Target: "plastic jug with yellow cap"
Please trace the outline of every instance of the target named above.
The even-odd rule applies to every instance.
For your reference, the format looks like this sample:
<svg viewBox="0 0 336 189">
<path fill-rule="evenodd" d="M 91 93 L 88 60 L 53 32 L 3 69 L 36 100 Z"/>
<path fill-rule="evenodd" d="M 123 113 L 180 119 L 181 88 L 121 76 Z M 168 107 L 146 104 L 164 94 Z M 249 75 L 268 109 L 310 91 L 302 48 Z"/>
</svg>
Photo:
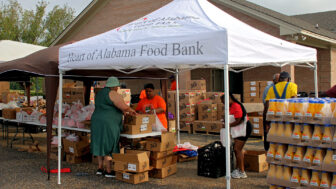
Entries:
<svg viewBox="0 0 336 189">
<path fill-rule="evenodd" d="M 300 177 L 301 179 L 300 174 L 300 169 L 296 167 L 293 167 L 291 179 L 291 182 L 295 183 L 299 183 L 300 181 Z"/>
<path fill-rule="evenodd" d="M 277 126 L 276 135 L 276 136 L 281 137 L 285 136 L 284 135 L 285 127 L 283 122 L 278 122 Z"/>
<path fill-rule="evenodd" d="M 287 99 L 288 105 L 286 106 L 288 106 L 286 114 L 289 118 L 289 121 L 291 121 L 295 114 L 295 100 L 293 99 Z"/>
<path fill-rule="evenodd" d="M 315 110 L 316 100 L 314 99 L 309 99 L 308 103 L 308 107 L 306 113 L 305 112 L 305 117 L 309 118 L 313 118 L 315 114 Z"/>
<path fill-rule="evenodd" d="M 302 140 L 310 140 L 312 138 L 313 132 L 313 127 L 311 125 L 304 123 L 303 126 L 302 136 Z"/>
<path fill-rule="evenodd" d="M 321 165 L 323 161 L 323 157 L 324 151 L 323 149 L 318 147 L 319 148 L 316 148 L 315 154 L 313 158 L 313 162 L 312 163 L 316 165 Z"/>
<path fill-rule="evenodd" d="M 301 172 L 301 175 L 300 184 L 307 185 L 309 185 L 311 176 L 311 174 L 309 170 L 305 168 L 303 168 Z"/>
<path fill-rule="evenodd" d="M 291 138 L 291 136 L 293 132 L 293 124 L 289 122 L 286 122 L 284 126 L 285 129 L 284 130 L 283 136 L 287 138 Z"/>
<path fill-rule="evenodd" d="M 287 107 L 288 103 L 287 102 L 285 99 L 277 99 L 277 107 L 276 116 L 281 116 L 285 115 L 286 111 L 287 111 Z"/>
<path fill-rule="evenodd" d="M 270 124 L 270 129 L 268 133 L 268 137 L 271 137 L 274 136 L 272 137 L 276 136 L 277 126 L 278 128 L 278 123 L 274 121 L 273 120 Z"/>
<path fill-rule="evenodd" d="M 304 100 L 295 100 L 294 103 L 295 111 L 295 115 L 293 116 L 298 117 L 302 117 L 304 114 L 305 113 Z"/>
<path fill-rule="evenodd" d="M 270 143 L 270 146 L 268 151 L 267 152 L 267 157 L 274 158 L 275 156 L 276 151 L 277 147 L 277 144 L 273 143 Z"/>
<path fill-rule="evenodd" d="M 332 128 L 333 126 L 327 124 L 325 125 L 324 126 L 324 131 L 322 137 L 322 141 L 325 142 L 332 142 Z"/>
<path fill-rule="evenodd" d="M 267 115 L 274 116 L 277 110 L 277 100 L 275 99 L 270 99 L 269 102 L 269 107 L 267 113 Z"/>
<path fill-rule="evenodd" d="M 321 178 L 320 187 L 325 188 L 330 188 L 331 186 L 331 181 L 330 176 L 328 172 L 323 171 L 322 174 Z"/>
<path fill-rule="evenodd" d="M 298 162 L 302 161 L 305 149 L 303 146 L 297 146 L 296 149 L 296 151 L 293 157 L 293 161 Z"/>
<path fill-rule="evenodd" d="M 293 160 L 294 152 L 294 147 L 291 143 L 290 145 L 289 143 L 288 148 L 284 156 L 284 159 L 289 160 Z"/>
<path fill-rule="evenodd" d="M 315 170 L 312 171 L 312 176 L 310 181 L 310 185 L 312 186 L 319 187 L 320 185 L 320 181 L 319 172 Z"/>
<path fill-rule="evenodd" d="M 295 123 L 294 128 L 292 135 L 292 138 L 295 139 L 301 139 L 302 134 L 301 131 L 301 124 L 297 123 Z"/>
<path fill-rule="evenodd" d="M 315 149 L 313 147 L 309 146 L 309 148 L 308 146 L 305 154 L 303 158 L 303 161 L 307 163 L 312 163 L 314 155 Z"/>
<path fill-rule="evenodd" d="M 275 155 L 275 159 L 280 160 L 282 160 L 286 151 L 286 149 L 287 145 L 283 144 L 279 144 L 278 143 L 277 148 Z"/>
<path fill-rule="evenodd" d="M 333 159 L 333 153 L 334 155 L 333 149 L 329 148 L 328 150 L 327 148 L 327 151 L 323 161 L 323 164 L 330 165 L 336 165 L 336 161 L 334 160 Z"/>
<path fill-rule="evenodd" d="M 323 135 L 322 130 L 322 126 L 320 125 L 315 125 L 314 127 L 314 131 L 312 136 L 312 140 L 315 141 L 321 141 L 322 139 L 322 133 Z"/>
</svg>

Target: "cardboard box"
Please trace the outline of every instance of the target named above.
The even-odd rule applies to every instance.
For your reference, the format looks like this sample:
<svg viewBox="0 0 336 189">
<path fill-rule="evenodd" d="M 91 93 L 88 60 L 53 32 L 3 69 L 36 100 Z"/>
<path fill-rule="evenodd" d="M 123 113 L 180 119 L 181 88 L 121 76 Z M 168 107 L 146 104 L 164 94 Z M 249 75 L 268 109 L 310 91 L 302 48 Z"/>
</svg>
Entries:
<svg viewBox="0 0 336 189">
<path fill-rule="evenodd" d="M 180 121 L 180 131 L 186 131 L 191 132 L 192 130 L 192 122 L 188 121 Z"/>
<path fill-rule="evenodd" d="M 259 86 L 259 85 L 258 81 L 245 81 L 243 85 L 246 86 Z"/>
<path fill-rule="evenodd" d="M 86 162 L 90 161 L 90 154 L 88 154 L 84 156 L 78 157 L 72 154 L 66 154 L 66 162 L 73 164 L 82 163 L 82 162 Z"/>
<path fill-rule="evenodd" d="M 259 93 L 259 86 L 244 86 L 244 93 L 251 93 L 252 92 Z"/>
<path fill-rule="evenodd" d="M 268 170 L 268 164 L 266 160 L 266 152 L 264 151 L 251 151 L 249 150 L 245 152 L 244 157 L 244 162 L 246 170 L 251 171 L 262 172 Z"/>
<path fill-rule="evenodd" d="M 174 151 L 173 153 L 173 150 L 167 150 L 169 151 L 157 152 L 152 152 L 150 156 L 150 159 L 155 159 L 155 160 L 163 158 L 168 156 L 173 155 Z"/>
<path fill-rule="evenodd" d="M 200 101 L 204 100 L 206 96 L 206 90 L 194 90 L 191 92 L 194 92 L 196 97 L 194 98 L 196 98 L 195 101 L 197 103 Z"/>
<path fill-rule="evenodd" d="M 206 94 L 206 98 L 211 100 L 215 103 L 221 103 L 220 97 L 225 94 L 222 92 L 207 92 Z"/>
<path fill-rule="evenodd" d="M 176 101 L 176 91 L 168 91 L 167 94 L 167 98 L 168 102 L 169 100 L 174 101 Z"/>
<path fill-rule="evenodd" d="M 133 184 L 137 184 L 142 183 L 149 181 L 148 172 L 147 170 L 146 172 L 138 173 L 134 173 L 120 172 L 116 172 L 116 179 L 122 181 Z"/>
<path fill-rule="evenodd" d="M 168 100 L 167 103 L 167 111 L 173 114 L 174 115 L 176 115 L 176 103 L 177 102 L 173 101 Z"/>
<path fill-rule="evenodd" d="M 247 98 L 259 98 L 259 92 L 246 92 L 248 93 L 244 93 L 244 97 Z"/>
<path fill-rule="evenodd" d="M 112 154 L 114 163 L 114 170 L 124 172 L 122 171 L 133 172 L 144 172 L 149 170 L 149 158 L 147 152 L 141 151 L 132 151 L 130 150 L 125 153 L 116 154 L 118 153 L 116 153 Z"/>
<path fill-rule="evenodd" d="M 186 113 L 180 113 L 180 121 L 186 121 L 191 122 L 195 120 L 195 114 L 193 113 L 188 112 Z"/>
<path fill-rule="evenodd" d="M 68 139 L 63 139 L 63 147 L 65 152 L 69 154 L 71 154 L 77 157 L 79 157 L 88 154 L 90 151 L 90 143 L 87 141 L 83 140 L 75 142 L 67 140 Z"/>
<path fill-rule="evenodd" d="M 179 102 L 181 103 L 185 102 L 183 103 L 195 103 L 196 99 L 196 94 L 194 92 L 186 91 L 180 91 L 179 96 Z"/>
<path fill-rule="evenodd" d="M 176 145 L 175 133 L 165 132 L 164 131 L 159 139 L 158 137 L 147 139 L 146 148 L 146 150 L 158 152 L 169 151 L 167 150 L 173 149 Z"/>
<path fill-rule="evenodd" d="M 176 132 L 176 120 L 168 120 L 168 131 L 171 132 Z"/>
<path fill-rule="evenodd" d="M 179 112 L 180 114 L 187 113 L 195 113 L 195 104 L 193 103 L 189 103 L 181 102 L 179 105 Z"/>
<path fill-rule="evenodd" d="M 10 109 L 6 108 L 2 110 L 2 117 L 6 119 L 16 119 L 16 109 Z"/>
<path fill-rule="evenodd" d="M 1 98 L 3 103 L 9 103 L 10 101 L 14 101 L 18 99 L 20 95 L 18 93 L 14 92 L 4 91 L 6 92 L 2 92 L 2 98 Z"/>
<path fill-rule="evenodd" d="M 217 112 L 217 104 L 199 103 L 201 104 L 198 104 L 198 110 L 199 114 L 201 112 Z"/>
<path fill-rule="evenodd" d="M 159 159 L 151 159 L 150 161 L 150 165 L 155 168 L 158 169 L 160 169 L 168 166 L 174 163 L 175 163 L 177 162 L 173 162 L 173 155 L 172 155 Z M 176 159 L 177 161 L 177 158 Z"/>
<path fill-rule="evenodd" d="M 261 88 L 265 88 L 267 86 L 274 83 L 272 82 L 274 81 L 260 81 L 258 82 L 259 84 L 260 89 Z"/>
<path fill-rule="evenodd" d="M 263 103 L 262 98 L 258 98 L 244 97 L 244 103 Z"/>
<path fill-rule="evenodd" d="M 155 122 L 155 115 L 151 114 L 137 114 L 136 116 L 126 115 L 124 118 L 124 124 L 127 125 L 144 125 L 144 124 L 152 126 Z"/>
<path fill-rule="evenodd" d="M 173 164 L 167 167 L 160 169 L 155 169 L 150 171 L 150 177 L 157 178 L 165 178 L 176 173 L 177 171 L 177 164 L 175 164 L 177 163 Z"/>
<path fill-rule="evenodd" d="M 223 122 L 219 121 L 214 121 L 212 122 L 207 122 L 207 131 L 210 132 L 219 133 L 221 128 L 223 127 Z"/>
<path fill-rule="evenodd" d="M 203 121 L 216 121 L 217 119 L 217 112 L 199 112 L 198 115 L 198 120 Z"/>
<path fill-rule="evenodd" d="M 208 122 L 206 121 L 195 121 L 193 124 L 193 130 L 196 131 L 206 131 L 208 130 L 207 125 Z"/>
<path fill-rule="evenodd" d="M 122 133 L 125 134 L 135 135 L 138 134 L 151 133 L 152 131 L 152 125 L 148 124 L 143 124 L 139 125 L 125 125 L 124 124 Z"/>
<path fill-rule="evenodd" d="M 190 90 L 206 90 L 206 80 L 188 80 L 187 83 L 187 89 Z"/>
<path fill-rule="evenodd" d="M 225 108 L 223 103 L 217 103 L 217 112 L 225 112 L 224 108 Z"/>
</svg>

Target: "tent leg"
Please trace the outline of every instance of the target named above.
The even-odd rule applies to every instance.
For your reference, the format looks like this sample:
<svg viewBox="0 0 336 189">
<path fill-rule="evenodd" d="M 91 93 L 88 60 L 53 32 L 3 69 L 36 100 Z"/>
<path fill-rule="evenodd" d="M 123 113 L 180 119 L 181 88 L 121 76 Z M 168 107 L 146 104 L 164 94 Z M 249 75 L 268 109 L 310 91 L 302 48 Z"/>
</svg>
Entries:
<svg viewBox="0 0 336 189">
<path fill-rule="evenodd" d="M 176 115 L 177 127 L 177 144 L 180 144 L 180 123 L 179 108 L 179 71 L 177 67 L 176 69 L 176 79 L 175 77 L 176 81 L 176 113 L 175 117 Z"/>
<path fill-rule="evenodd" d="M 62 114 L 62 95 L 63 77 L 63 73 L 64 72 L 60 71 L 59 78 L 59 90 L 58 109 L 58 184 L 61 184 L 61 149 L 62 151 L 61 137 L 62 133 L 61 132 Z"/>
<path fill-rule="evenodd" d="M 317 64 L 315 61 L 314 66 L 314 81 L 315 93 L 315 97 L 318 98 L 318 77 L 317 68 Z"/>
<path fill-rule="evenodd" d="M 227 189 L 230 189 L 231 169 L 230 164 L 231 166 L 230 157 L 230 142 L 229 123 L 229 68 L 228 64 L 225 64 L 224 67 L 224 81 L 225 107 L 225 136 L 226 142 L 225 140 L 226 146 L 226 179 Z"/>
</svg>

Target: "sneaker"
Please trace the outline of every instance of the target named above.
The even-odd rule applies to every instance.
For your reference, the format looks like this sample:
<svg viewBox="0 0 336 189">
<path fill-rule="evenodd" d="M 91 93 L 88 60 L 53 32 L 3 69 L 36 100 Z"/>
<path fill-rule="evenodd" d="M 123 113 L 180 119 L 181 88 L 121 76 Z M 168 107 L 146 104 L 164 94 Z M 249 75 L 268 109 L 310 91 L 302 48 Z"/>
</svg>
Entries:
<svg viewBox="0 0 336 189">
<path fill-rule="evenodd" d="M 240 177 L 240 178 L 245 179 L 243 178 L 247 178 L 247 175 L 245 171 L 243 172 L 239 171 Z"/>
<path fill-rule="evenodd" d="M 110 173 L 106 172 L 104 174 L 106 178 L 114 178 L 115 176 L 115 171 L 111 171 Z"/>
<path fill-rule="evenodd" d="M 246 172 L 241 172 L 239 169 L 237 172 L 233 172 L 231 175 L 232 178 L 237 179 L 244 178 L 242 179 L 247 178 L 247 176 Z"/>
<path fill-rule="evenodd" d="M 96 175 L 103 175 L 103 170 L 101 169 L 99 169 L 96 171 Z"/>
<path fill-rule="evenodd" d="M 236 169 L 231 173 L 231 177 L 234 178 L 238 178 L 239 176 L 239 172 L 241 172 L 237 169 Z"/>
</svg>

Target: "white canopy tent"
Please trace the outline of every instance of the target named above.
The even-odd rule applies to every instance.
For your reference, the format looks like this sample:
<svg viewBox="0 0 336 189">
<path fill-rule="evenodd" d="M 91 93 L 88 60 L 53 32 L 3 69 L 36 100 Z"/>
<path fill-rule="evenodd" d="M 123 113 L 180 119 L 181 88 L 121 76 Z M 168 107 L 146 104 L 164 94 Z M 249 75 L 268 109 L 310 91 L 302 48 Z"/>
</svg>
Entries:
<svg viewBox="0 0 336 189">
<path fill-rule="evenodd" d="M 105 69 L 117 70 L 126 74 L 149 68 L 157 68 L 175 73 L 178 82 L 178 72 L 197 68 L 219 68 L 224 69 L 224 93 L 229 94 L 229 86 L 228 76 L 229 70 L 238 67 L 250 68 L 267 65 L 280 66 L 291 64 L 307 64 L 307 66 L 315 68 L 315 80 L 316 86 L 316 50 L 285 41 L 264 33 L 236 19 L 205 0 L 176 0 L 163 7 L 141 18 L 123 26 L 107 32 L 60 48 L 59 55 L 60 84 L 59 93 L 59 102 L 62 101 L 62 77 L 66 71 L 78 69 L 98 70 Z M 226 146 L 227 188 L 230 188 L 230 148 Z M 225 120 L 229 120 L 229 102 L 228 95 L 225 95 Z M 230 144 L 229 122 L 225 121 L 226 144 Z M 177 116 L 178 143 L 180 142 L 179 128 L 179 116 Z M 61 115 L 59 115 L 58 133 L 61 133 Z M 59 135 L 59 154 L 61 147 L 61 141 Z M 179 107 L 179 100 L 177 95 L 176 106 Z M 57 180 L 60 185 L 60 172 Z M 58 110 L 62 109 L 60 102 Z M 177 107 L 177 115 L 180 113 Z"/>
<path fill-rule="evenodd" d="M 24 57 L 35 52 L 43 49 L 47 47 L 42 46 L 34 45 L 20 42 L 8 40 L 0 40 L 0 62 L 4 62 L 13 60 Z"/>
</svg>

